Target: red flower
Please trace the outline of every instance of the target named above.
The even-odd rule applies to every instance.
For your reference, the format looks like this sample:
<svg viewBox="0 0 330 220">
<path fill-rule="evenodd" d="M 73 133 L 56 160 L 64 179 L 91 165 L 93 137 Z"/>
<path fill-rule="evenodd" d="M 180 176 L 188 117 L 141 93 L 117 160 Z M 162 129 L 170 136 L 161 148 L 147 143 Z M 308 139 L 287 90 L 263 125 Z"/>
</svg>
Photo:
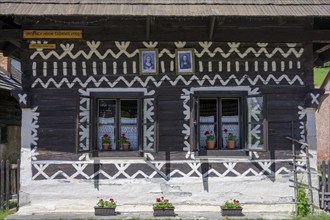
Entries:
<svg viewBox="0 0 330 220">
<path fill-rule="evenodd" d="M 206 136 L 209 135 L 209 131 L 205 131 L 204 135 Z"/>
<path fill-rule="evenodd" d="M 161 200 L 162 199 L 158 198 L 157 197 L 156 202 L 161 202 Z"/>
<path fill-rule="evenodd" d="M 106 138 L 110 136 L 108 134 L 103 134 L 105 135 L 102 137 Z"/>
<path fill-rule="evenodd" d="M 99 201 L 103 201 L 103 199 L 99 199 Z"/>
<path fill-rule="evenodd" d="M 224 132 L 227 133 L 229 131 L 226 129 L 224 129 Z"/>
<path fill-rule="evenodd" d="M 114 202 L 114 199 L 112 198 L 109 199 L 110 202 Z"/>
</svg>

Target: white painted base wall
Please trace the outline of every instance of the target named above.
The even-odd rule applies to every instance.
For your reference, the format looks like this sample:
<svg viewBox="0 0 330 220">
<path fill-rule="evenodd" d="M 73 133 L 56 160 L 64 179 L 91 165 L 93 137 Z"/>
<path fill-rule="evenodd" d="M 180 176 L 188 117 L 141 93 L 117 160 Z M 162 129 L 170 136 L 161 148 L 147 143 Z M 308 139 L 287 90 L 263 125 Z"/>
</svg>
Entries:
<svg viewBox="0 0 330 220">
<path fill-rule="evenodd" d="M 111 197 L 117 201 L 118 207 L 118 211 L 132 212 L 137 211 L 151 211 L 156 198 L 163 196 L 171 201 L 175 206 L 177 211 L 218 211 L 220 205 L 227 200 L 238 199 L 242 204 L 246 212 L 289 212 L 293 211 L 294 205 L 292 202 L 293 190 L 290 186 L 289 178 L 293 179 L 290 173 L 285 175 L 278 173 L 274 178 L 270 178 L 261 174 L 250 177 L 245 176 L 229 177 L 211 177 L 207 178 L 197 177 L 183 177 L 173 178 L 168 181 L 160 178 L 97 180 L 78 180 L 74 179 L 60 180 L 53 179 L 41 180 L 32 180 L 32 158 L 36 161 L 34 157 L 36 153 L 31 150 L 31 143 L 36 140 L 37 125 L 32 123 L 35 112 L 30 109 L 22 109 L 21 173 L 20 204 L 21 210 L 30 210 L 30 212 L 59 211 L 84 211 L 88 210 L 92 211 L 99 198 L 107 199 Z M 314 168 L 316 165 L 316 155 L 314 150 L 314 158 L 311 163 Z M 227 158 L 228 161 L 235 162 L 234 158 Z"/>
<path fill-rule="evenodd" d="M 20 189 L 30 201 L 31 210 L 49 211 L 62 210 L 70 210 L 74 211 L 85 210 L 92 210 L 99 198 L 107 199 L 111 197 L 117 201 L 119 211 L 152 211 L 152 203 L 154 203 L 156 198 L 163 195 L 175 205 L 177 211 L 193 210 L 198 211 L 215 211 L 219 210 L 219 206 L 227 200 L 236 199 L 240 200 L 246 211 L 261 211 L 265 212 L 282 211 L 293 212 L 292 200 L 293 190 L 289 186 L 288 177 L 279 178 L 275 182 L 269 179 L 257 177 L 233 178 L 228 177 L 220 178 L 208 178 L 207 182 L 209 191 L 205 191 L 203 185 L 206 184 L 202 179 L 193 177 L 194 178 L 180 178 L 167 181 L 160 179 L 120 180 L 95 182 L 93 181 L 68 181 L 52 180 L 32 181 L 29 186 L 26 186 Z"/>
</svg>

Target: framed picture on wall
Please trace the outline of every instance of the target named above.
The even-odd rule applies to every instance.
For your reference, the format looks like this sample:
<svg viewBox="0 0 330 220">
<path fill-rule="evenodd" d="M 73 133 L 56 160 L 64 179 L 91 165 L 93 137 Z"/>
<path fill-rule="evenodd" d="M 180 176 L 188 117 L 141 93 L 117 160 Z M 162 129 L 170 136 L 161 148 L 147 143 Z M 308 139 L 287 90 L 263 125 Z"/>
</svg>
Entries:
<svg viewBox="0 0 330 220">
<path fill-rule="evenodd" d="M 158 73 L 159 66 L 158 63 L 158 49 L 140 49 L 139 52 L 139 57 L 140 74 L 145 75 L 157 75 Z"/>
<path fill-rule="evenodd" d="M 194 49 L 184 48 L 182 49 L 176 49 L 176 70 L 177 74 L 194 74 L 195 70 L 194 53 Z"/>
</svg>

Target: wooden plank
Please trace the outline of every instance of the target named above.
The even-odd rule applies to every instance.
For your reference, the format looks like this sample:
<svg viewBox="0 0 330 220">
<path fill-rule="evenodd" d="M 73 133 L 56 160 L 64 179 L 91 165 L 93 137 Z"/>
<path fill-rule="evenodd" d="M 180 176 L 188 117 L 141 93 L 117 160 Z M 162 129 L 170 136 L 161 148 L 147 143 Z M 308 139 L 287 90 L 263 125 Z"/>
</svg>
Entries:
<svg viewBox="0 0 330 220">
<path fill-rule="evenodd" d="M 325 178 L 326 176 L 328 181 L 327 182 L 327 187 L 326 192 L 328 192 L 329 194 L 330 190 L 330 160 L 328 160 L 327 167 L 327 172 L 325 172 Z"/>
<path fill-rule="evenodd" d="M 151 18 L 149 17 L 147 17 L 146 22 L 146 40 L 149 40 L 150 36 L 151 22 Z"/>
<path fill-rule="evenodd" d="M 0 41 L 8 41 L 16 39 L 17 40 L 21 40 L 22 38 L 22 30 L 14 29 L 0 29 Z"/>
<path fill-rule="evenodd" d="M 9 183 L 10 179 L 10 163 L 8 159 L 6 162 L 6 188 L 5 195 L 6 195 L 5 197 L 6 209 L 9 209 L 9 199 L 10 189 L 9 191 L 10 181 Z"/>
<path fill-rule="evenodd" d="M 4 208 L 4 195 L 5 179 L 5 175 L 4 177 L 5 169 L 5 163 L 2 159 L 1 161 L 0 170 L 0 175 L 1 173 L 0 178 L 0 209 Z"/>
<path fill-rule="evenodd" d="M 325 207 L 325 193 L 326 181 L 326 177 L 325 173 L 326 169 L 325 161 L 322 161 L 321 168 L 321 176 L 322 180 L 321 181 L 322 185 L 322 189 L 321 194 L 322 192 L 321 199 L 321 208 L 324 209 Z"/>
<path fill-rule="evenodd" d="M 216 17 L 211 17 L 209 31 L 209 40 L 212 41 L 214 32 L 215 26 Z"/>
<path fill-rule="evenodd" d="M 82 30 L 23 30 L 23 38 L 26 39 L 70 39 L 81 39 L 82 37 Z"/>
<path fill-rule="evenodd" d="M 20 200 L 20 196 L 19 198 L 20 192 L 19 194 L 20 190 L 20 159 L 18 159 L 17 162 L 17 178 L 16 182 L 17 186 L 16 185 L 17 193 L 17 208 L 18 210 Z"/>
</svg>

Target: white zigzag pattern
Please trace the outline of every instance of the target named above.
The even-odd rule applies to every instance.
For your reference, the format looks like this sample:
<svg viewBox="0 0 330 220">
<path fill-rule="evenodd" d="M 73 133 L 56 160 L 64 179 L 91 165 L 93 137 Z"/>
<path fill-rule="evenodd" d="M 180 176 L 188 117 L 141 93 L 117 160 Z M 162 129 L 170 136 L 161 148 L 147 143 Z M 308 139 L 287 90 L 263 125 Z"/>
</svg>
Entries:
<svg viewBox="0 0 330 220">
<path fill-rule="evenodd" d="M 199 42 L 200 46 L 204 49 L 199 53 L 196 49 L 195 52 L 196 56 L 200 58 L 201 57 L 206 53 L 211 57 L 214 57 L 218 52 L 223 58 L 227 58 L 233 53 L 237 53 L 240 58 L 244 58 L 245 57 L 250 53 L 252 53 L 257 57 L 264 53 L 267 58 L 272 58 L 276 53 L 280 53 L 284 58 L 286 58 L 291 54 L 295 54 L 296 58 L 300 58 L 305 50 L 301 47 L 298 52 L 295 48 L 292 48 L 297 45 L 295 44 L 287 44 L 289 48 L 289 49 L 286 53 L 282 48 L 276 47 L 272 52 L 268 52 L 266 48 L 264 47 L 268 46 L 268 43 L 260 43 L 256 44 L 260 47 L 261 47 L 258 51 L 254 48 L 250 47 L 244 52 L 243 53 L 239 50 L 238 49 L 241 43 L 229 42 L 228 45 L 230 49 L 227 53 L 219 47 L 215 48 L 216 49 L 212 52 L 209 50 L 210 46 L 214 43 L 210 42 Z"/>
<path fill-rule="evenodd" d="M 91 50 L 87 53 L 84 51 L 80 50 L 75 54 L 71 53 L 75 45 L 73 44 L 60 44 L 60 46 L 63 50 L 63 54 L 60 54 L 55 51 L 50 51 L 46 55 L 42 49 L 37 49 L 30 57 L 31 61 L 38 55 L 45 60 L 46 60 L 53 56 L 60 60 L 67 56 L 68 56 L 72 59 L 76 59 L 81 56 L 86 59 L 90 59 L 94 55 L 103 60 L 110 55 L 117 60 L 120 56 L 125 55 L 130 58 L 131 58 L 139 54 L 139 50 L 137 49 L 130 53 L 126 51 L 130 44 L 130 42 L 120 42 L 116 41 L 115 44 L 120 51 L 117 53 L 110 49 L 107 49 L 103 55 L 97 50 L 102 42 L 98 41 L 87 41 L 86 43 Z M 290 54 L 294 54 L 299 59 L 302 55 L 305 49 L 300 48 L 298 52 L 295 48 L 296 44 L 286 44 L 290 49 L 286 52 L 281 48 L 277 47 L 270 52 L 268 52 L 266 48 L 268 45 L 268 43 L 256 43 L 260 49 L 258 50 L 252 47 L 250 47 L 243 52 L 239 51 L 240 42 L 228 42 L 229 50 L 227 53 L 222 49 L 220 47 L 216 47 L 212 53 L 209 49 L 213 42 L 199 42 L 199 45 L 204 49 L 199 53 L 195 48 L 195 53 L 197 57 L 201 57 L 205 54 L 207 54 L 211 57 L 213 57 L 218 53 L 224 58 L 228 58 L 231 54 L 235 53 L 239 55 L 240 59 L 245 57 L 249 54 L 252 53 L 257 57 L 264 53 L 267 58 L 273 57 L 276 53 L 280 53 L 286 59 Z M 175 57 L 175 53 L 171 53 L 168 49 L 163 49 L 159 54 L 159 58 L 166 54 L 173 59 Z M 158 42 L 142 42 L 146 48 L 154 48 L 157 46 Z M 185 46 L 186 42 L 173 42 L 177 48 L 182 48 Z"/>
<path fill-rule="evenodd" d="M 38 131 L 39 125 L 38 125 L 40 113 L 38 111 L 37 113 L 38 107 L 36 107 L 32 109 L 32 122 L 31 126 L 32 134 L 31 132 L 32 141 L 31 145 L 37 146 L 37 143 L 39 139 L 38 136 Z"/>
<path fill-rule="evenodd" d="M 116 79 L 116 80 L 111 82 L 108 78 L 104 76 L 97 80 L 92 76 L 83 82 L 80 78 L 76 78 L 71 82 L 65 77 L 60 80 L 60 82 L 56 82 L 52 77 L 45 82 L 39 78 L 34 81 L 32 85 L 32 88 L 39 84 L 44 88 L 48 88 L 51 83 L 57 88 L 61 88 L 64 83 L 68 88 L 71 88 L 77 84 L 82 88 L 86 88 L 89 83 L 94 83 L 95 87 L 99 87 L 103 82 L 107 83 L 109 87 L 113 88 L 120 82 L 125 83 L 129 88 L 135 83 L 140 83 L 141 87 L 146 87 L 149 83 L 153 83 L 157 87 L 167 81 L 173 86 L 174 86 L 181 82 L 188 86 L 195 80 L 201 87 L 205 82 L 207 82 L 214 86 L 217 80 L 225 87 L 230 81 L 235 81 L 236 84 L 239 85 L 243 84 L 243 82 L 248 81 L 252 85 L 256 85 L 259 81 L 265 85 L 267 85 L 271 80 L 278 84 L 285 79 L 292 86 L 297 80 L 300 85 L 305 85 L 301 78 L 296 74 L 292 80 L 286 75 L 282 75 L 277 78 L 274 75 L 270 74 L 265 78 L 260 75 L 258 75 L 253 79 L 246 75 L 242 76 L 239 80 L 233 73 L 228 79 L 224 80 L 220 75 L 215 75 L 212 79 L 209 75 L 204 75 L 201 80 L 195 75 L 191 76 L 187 81 L 182 75 L 176 77 L 173 81 L 170 77 L 166 75 L 157 81 L 153 76 L 148 76 L 144 81 L 140 76 L 136 76 L 129 82 L 125 77 L 121 76 Z"/>
<path fill-rule="evenodd" d="M 32 179 L 35 180 L 38 176 L 42 176 L 46 179 L 51 180 L 56 178 L 61 175 L 66 179 L 71 180 L 75 178 L 80 175 L 89 180 L 93 179 L 99 175 L 103 175 L 106 179 L 111 180 L 117 179 L 121 175 L 128 179 L 135 179 L 139 176 L 150 179 L 155 177 L 159 173 L 155 171 L 150 174 L 147 174 L 141 170 L 138 171 L 130 175 L 126 173 L 130 166 L 135 164 L 133 163 L 114 162 L 115 167 L 117 168 L 118 172 L 111 176 L 105 171 L 101 169 L 91 175 L 84 173 L 84 169 L 86 168 L 89 163 L 81 164 L 71 163 L 76 172 L 70 176 L 63 171 L 59 170 L 54 174 L 50 176 L 45 173 L 45 169 L 51 165 L 51 163 L 43 164 L 33 163 L 33 165 L 38 172 L 34 175 Z M 270 168 L 274 162 L 272 161 L 261 161 L 257 162 L 262 169 L 263 170 L 257 171 L 252 168 L 246 170 L 241 172 L 234 169 L 239 162 L 221 162 L 227 169 L 222 173 L 221 173 L 213 168 L 209 169 L 207 172 L 203 173 L 198 169 L 202 166 L 202 162 L 185 162 L 191 169 L 187 174 L 177 168 L 165 176 L 169 178 L 174 177 L 193 177 L 194 173 L 199 177 L 205 178 L 213 174 L 217 177 L 225 177 L 230 175 L 228 174 L 234 174 L 234 177 L 260 176 L 265 175 L 274 175 L 274 173 Z M 275 175 L 286 174 L 290 174 L 291 172 L 289 169 L 283 166 L 276 171 Z M 156 169 L 161 170 L 166 164 L 166 162 L 152 162 Z"/>
</svg>

